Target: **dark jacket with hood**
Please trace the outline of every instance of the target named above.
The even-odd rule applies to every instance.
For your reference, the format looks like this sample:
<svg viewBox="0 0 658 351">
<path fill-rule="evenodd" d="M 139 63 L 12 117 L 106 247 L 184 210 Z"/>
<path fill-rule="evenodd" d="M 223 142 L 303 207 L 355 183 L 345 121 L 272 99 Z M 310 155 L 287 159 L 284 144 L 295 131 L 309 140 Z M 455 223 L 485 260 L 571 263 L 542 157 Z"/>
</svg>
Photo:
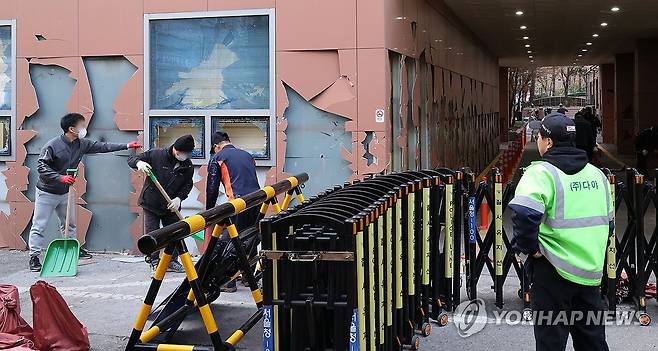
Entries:
<svg viewBox="0 0 658 351">
<path fill-rule="evenodd" d="M 59 195 L 68 193 L 69 186 L 60 182 L 61 176 L 66 175 L 66 170 L 77 168 L 84 154 L 104 153 L 128 149 L 126 143 L 109 143 L 80 138 L 70 141 L 63 134 L 45 143 L 38 160 L 38 164 L 37 168 L 39 175 L 36 187 L 45 192 Z"/>
<path fill-rule="evenodd" d="M 512 211 L 512 219 L 514 226 L 514 235 L 511 242 L 515 251 L 526 254 L 531 255 L 539 251 L 539 243 L 538 238 L 539 228 L 542 221 L 543 214 L 531 208 L 513 204 L 508 205 Z M 578 173 L 587 165 L 588 161 L 587 155 L 584 151 L 574 147 L 553 147 L 544 154 L 542 160 L 551 164 L 567 174 L 572 175 Z"/>
<path fill-rule="evenodd" d="M 193 186 L 193 176 L 194 170 L 191 160 L 179 161 L 175 158 L 172 151 L 172 147 L 149 150 L 141 154 L 129 157 L 128 162 L 129 166 L 136 169 L 138 160 L 146 162 L 152 166 L 152 171 L 155 176 L 167 193 L 172 199 L 177 197 L 184 201 L 187 198 Z M 150 179 L 146 177 L 139 199 L 138 204 L 143 208 L 160 216 L 165 216 L 173 213 L 168 210 L 166 201 L 159 191 Z"/>
</svg>

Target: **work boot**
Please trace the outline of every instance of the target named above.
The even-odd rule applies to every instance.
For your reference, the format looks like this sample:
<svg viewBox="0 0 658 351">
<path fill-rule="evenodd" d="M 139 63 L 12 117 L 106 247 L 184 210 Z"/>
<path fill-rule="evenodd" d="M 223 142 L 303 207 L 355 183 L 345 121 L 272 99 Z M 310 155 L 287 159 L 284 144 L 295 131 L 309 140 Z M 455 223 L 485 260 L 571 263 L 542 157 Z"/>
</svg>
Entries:
<svg viewBox="0 0 658 351">
<path fill-rule="evenodd" d="M 226 285 L 221 287 L 220 290 L 221 292 L 228 293 L 233 293 L 237 292 L 237 285 L 235 280 L 233 280 L 226 284 Z"/>
<path fill-rule="evenodd" d="M 172 260 L 169 264 L 167 271 L 167 272 L 180 273 L 185 273 L 185 271 L 182 265 L 176 260 Z"/>
<path fill-rule="evenodd" d="M 148 256 L 145 257 L 145 261 L 150 267 L 153 272 L 156 270 L 160 260 L 158 253 L 156 253 L 156 254 Z"/>
<path fill-rule="evenodd" d="M 91 259 L 92 257 L 92 255 L 86 250 L 82 248 L 80 248 L 79 253 L 79 258 L 82 259 Z"/>
<path fill-rule="evenodd" d="M 42 265 L 40 262 L 39 257 L 35 255 L 36 256 L 31 256 L 29 262 L 29 269 L 33 272 L 40 272 Z"/>
</svg>

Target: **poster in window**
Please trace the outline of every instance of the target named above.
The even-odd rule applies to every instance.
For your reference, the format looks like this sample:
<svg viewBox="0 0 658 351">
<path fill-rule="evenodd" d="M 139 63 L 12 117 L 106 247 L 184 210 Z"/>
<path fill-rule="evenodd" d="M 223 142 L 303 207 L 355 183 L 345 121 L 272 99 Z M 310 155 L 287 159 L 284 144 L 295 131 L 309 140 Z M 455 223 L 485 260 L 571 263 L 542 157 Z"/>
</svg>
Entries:
<svg viewBox="0 0 658 351">
<path fill-rule="evenodd" d="M 205 155 L 205 136 L 204 117 L 156 117 L 150 116 L 150 126 L 149 136 L 150 142 L 150 148 L 166 148 L 172 145 L 178 137 L 189 134 L 193 136 L 195 141 L 195 148 L 192 153 L 192 158 L 204 159 Z"/>
<path fill-rule="evenodd" d="M 269 19 L 267 15 L 248 16 L 151 20 L 149 24 L 149 60 L 150 108 L 171 110 L 246 109 L 268 109 L 270 104 L 269 83 L 270 76 L 269 57 Z"/>
<path fill-rule="evenodd" d="M 10 130 L 11 116 L 0 116 L 0 156 L 9 156 L 11 153 L 11 135 Z"/>
<path fill-rule="evenodd" d="M 11 26 L 0 26 L 0 110 L 11 110 L 12 86 L 12 66 L 13 62 L 12 51 L 12 47 Z"/>
<path fill-rule="evenodd" d="M 270 135 L 269 128 L 269 117 L 266 116 L 260 117 L 213 117 L 212 122 L 212 132 L 219 131 L 228 133 L 232 144 L 252 154 L 255 159 L 270 159 L 269 146 Z"/>
</svg>

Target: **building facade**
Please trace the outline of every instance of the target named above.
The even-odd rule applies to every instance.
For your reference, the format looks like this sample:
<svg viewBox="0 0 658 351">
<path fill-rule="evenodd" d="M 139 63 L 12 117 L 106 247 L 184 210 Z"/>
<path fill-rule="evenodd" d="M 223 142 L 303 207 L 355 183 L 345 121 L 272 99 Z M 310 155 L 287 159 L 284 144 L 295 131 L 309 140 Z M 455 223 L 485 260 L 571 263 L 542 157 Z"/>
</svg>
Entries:
<svg viewBox="0 0 658 351">
<path fill-rule="evenodd" d="M 184 0 L 63 0 L 59 1 L 1 0 L 0 5 L 0 248 L 24 249 L 33 209 L 38 153 L 47 140 L 60 134 L 59 118 L 68 111 L 81 112 L 88 120 L 89 139 L 119 142 L 140 139 L 146 148 L 169 146 L 181 134 L 195 135 L 195 187 L 183 206 L 186 215 L 203 209 L 211 133 L 216 130 L 228 131 L 235 144 L 251 152 L 256 160 L 262 186 L 292 173 L 307 172 L 311 178 L 304 191 L 310 194 L 373 173 L 407 169 L 468 166 L 477 171 L 486 167 L 499 151 L 498 60 L 440 0 Z M 143 234 L 143 222 L 137 200 L 144 176 L 126 166 L 130 150 L 111 154 L 86 156 L 76 187 L 78 237 L 90 250 L 132 251 L 137 238 Z M 57 221 L 53 217 L 46 235 L 57 237 Z"/>
</svg>

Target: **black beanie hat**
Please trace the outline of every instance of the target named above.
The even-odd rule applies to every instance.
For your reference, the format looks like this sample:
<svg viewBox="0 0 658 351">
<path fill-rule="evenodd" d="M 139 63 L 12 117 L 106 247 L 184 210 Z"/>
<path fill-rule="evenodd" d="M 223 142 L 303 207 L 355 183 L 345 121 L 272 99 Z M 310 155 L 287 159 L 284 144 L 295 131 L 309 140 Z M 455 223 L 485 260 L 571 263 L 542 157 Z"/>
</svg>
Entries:
<svg viewBox="0 0 658 351">
<path fill-rule="evenodd" d="M 174 143 L 172 147 L 179 151 L 183 152 L 190 153 L 194 150 L 195 146 L 195 142 L 193 137 L 190 134 L 179 137 Z"/>
</svg>

